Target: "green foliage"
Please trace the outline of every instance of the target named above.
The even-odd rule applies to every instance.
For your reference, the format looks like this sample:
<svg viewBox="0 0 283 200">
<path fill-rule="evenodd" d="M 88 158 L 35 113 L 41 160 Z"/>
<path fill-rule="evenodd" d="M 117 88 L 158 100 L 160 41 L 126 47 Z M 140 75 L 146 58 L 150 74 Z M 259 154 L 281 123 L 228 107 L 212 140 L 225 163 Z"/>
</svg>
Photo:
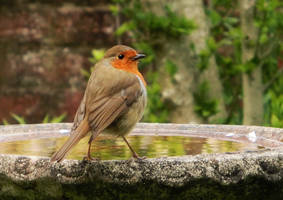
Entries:
<svg viewBox="0 0 283 200">
<path fill-rule="evenodd" d="M 205 70 L 208 66 L 209 60 L 212 54 L 210 53 L 212 52 L 208 50 L 210 49 L 203 49 L 203 51 L 202 49 L 198 55 L 199 59 L 198 65 L 197 63 L 197 66 L 200 70 L 201 71 Z"/>
<path fill-rule="evenodd" d="M 109 8 L 112 14 L 116 16 L 119 14 L 119 7 L 117 5 L 111 4 L 113 5 L 109 5 Z"/>
<path fill-rule="evenodd" d="M 281 128 L 283 128 L 283 96 L 282 94 L 278 97 L 273 97 L 274 101 L 271 102 L 271 108 L 273 112 L 272 111 L 270 122 L 271 126 Z"/>
<path fill-rule="evenodd" d="M 257 11 L 255 20 L 255 24 L 258 28 L 258 36 L 256 56 L 258 65 L 262 66 L 263 72 L 263 78 L 266 85 L 265 92 L 266 90 L 265 96 L 269 97 L 269 101 L 265 101 L 265 124 L 275 127 L 283 127 L 283 81 L 282 70 L 279 61 L 282 56 L 283 51 L 282 50 L 283 42 L 282 38 L 283 32 L 283 14 L 281 9 L 283 5 L 282 1 L 276 0 L 265 1 L 263 0 L 258 0 L 256 4 Z"/>
<path fill-rule="evenodd" d="M 59 123 L 63 121 L 65 119 L 66 115 L 65 113 L 62 114 L 58 116 L 52 117 L 51 117 L 47 114 L 44 118 L 42 122 L 43 123 Z"/>
<path fill-rule="evenodd" d="M 219 44 L 218 45 L 213 37 L 209 37 L 209 38 L 206 42 L 206 48 L 202 49 L 197 55 L 199 59 L 199 60 L 196 66 L 197 66 L 200 71 L 201 72 L 202 72 L 208 67 L 209 61 L 209 60 L 214 53 L 217 49 Z M 193 47 L 192 50 L 196 54 L 195 50 Z"/>
<path fill-rule="evenodd" d="M 165 68 L 169 75 L 170 75 L 172 83 L 173 82 L 175 82 L 175 81 L 174 77 L 178 70 L 178 69 L 177 65 L 173 62 L 171 60 L 167 59 L 165 63 Z"/>
<path fill-rule="evenodd" d="M 13 113 L 10 115 L 16 120 L 18 124 L 26 124 L 26 123 L 23 117 L 20 117 L 20 116 Z"/>
<path fill-rule="evenodd" d="M 116 31 L 117 32 L 115 32 L 117 36 L 120 36 L 126 33 L 126 32 L 134 30 L 135 26 L 132 22 L 126 22 L 122 24 Z"/>
<path fill-rule="evenodd" d="M 272 88 L 270 88 L 265 96 L 265 111 L 266 109 L 265 118 L 266 125 L 281 128 L 283 128 L 283 78 L 280 79 L 278 79 L 274 84 Z"/>
<path fill-rule="evenodd" d="M 158 73 L 154 72 L 150 73 L 149 72 L 147 77 L 149 86 L 148 88 L 147 86 L 148 102 L 143 120 L 143 121 L 148 122 L 168 122 L 168 112 L 169 112 L 164 103 L 162 100 L 161 93 L 161 88 L 157 81 L 158 79 Z"/>
<path fill-rule="evenodd" d="M 99 61 L 103 58 L 105 54 L 105 50 L 103 49 L 93 49 L 91 53 L 92 55 L 93 56 L 89 59 L 91 63 L 95 64 L 95 63 Z"/>
<path fill-rule="evenodd" d="M 220 25 L 220 24 L 222 20 L 222 16 L 215 10 L 209 9 L 211 10 L 206 10 L 206 13 L 210 20 L 211 24 L 212 27 L 216 27 L 216 26 Z"/>
<path fill-rule="evenodd" d="M 114 2 L 119 3 L 121 8 L 122 8 L 121 12 L 128 20 L 125 22 L 117 29 L 116 34 L 120 36 L 121 35 L 127 32 L 132 32 L 135 39 L 137 39 L 137 42 L 141 41 L 145 41 L 157 45 L 162 45 L 161 42 L 164 42 L 163 38 L 172 39 L 177 39 L 185 34 L 189 34 L 195 27 L 195 24 L 191 21 L 183 17 L 177 15 L 175 11 L 174 13 L 168 5 L 163 8 L 164 12 L 164 15 L 160 16 L 146 10 L 146 5 L 139 0 L 129 1 L 131 0 L 118 0 Z"/>
<path fill-rule="evenodd" d="M 221 0 L 213 0 L 209 2 L 213 5 L 205 11 L 211 23 L 211 37 L 214 38 L 215 44 L 211 43 L 213 48 L 209 48 L 207 44 L 207 49 L 201 52 L 201 56 L 200 68 L 203 69 L 207 64 L 206 60 L 209 56 L 214 55 L 219 67 L 220 76 L 224 86 L 224 94 L 226 106 L 229 114 L 226 122 L 236 124 L 242 123 L 242 82 L 241 77 L 242 73 L 249 73 L 258 67 L 262 67 L 263 73 L 263 80 L 266 85 L 265 92 L 265 98 L 264 113 L 265 125 L 280 127 L 283 120 L 281 112 L 282 99 L 281 95 L 283 90 L 283 86 L 276 90 L 275 87 L 279 87 L 279 79 L 281 79 L 278 60 L 282 55 L 283 14 L 280 8 L 283 4 L 278 0 L 260 0 L 256 1 L 254 24 L 258 29 L 258 35 L 256 39 L 247 44 L 255 48 L 255 56 L 246 62 L 242 62 L 242 41 L 245 39 L 240 26 L 240 19 L 237 8 L 238 1 Z"/>
<path fill-rule="evenodd" d="M 209 65 L 209 60 L 213 55 L 216 59 L 218 66 L 224 66 L 219 69 L 221 79 L 224 79 L 224 85 L 231 85 L 231 88 L 234 84 L 234 81 L 238 81 L 238 79 L 233 77 L 239 74 L 246 69 L 242 62 L 242 52 L 241 47 L 242 35 L 241 31 L 239 27 L 239 19 L 235 17 L 227 15 L 226 11 L 223 13 L 223 7 L 221 10 L 213 9 L 207 9 L 206 13 L 211 23 L 211 33 L 210 37 L 206 40 L 206 48 L 203 49 L 197 54 L 194 48 L 191 48 L 198 58 L 197 67 L 201 74 Z M 203 95 L 195 94 L 194 97 L 194 101 L 196 105 L 195 110 L 198 115 L 206 121 L 208 120 L 208 118 L 214 115 L 218 112 L 217 105 L 218 105 L 217 100 L 206 99 L 208 101 L 202 99 L 201 96 L 207 96 L 209 90 L 204 88 L 209 88 L 208 82 L 204 84 L 200 84 L 199 87 L 202 91 Z M 216 123 L 226 123 L 233 119 L 235 123 L 239 123 L 239 113 L 233 113 L 226 119 L 217 119 Z M 231 96 L 225 93 L 223 94 L 225 102 L 234 110 L 234 103 L 239 100 L 236 98 L 230 98 Z M 233 5 L 233 2 L 229 2 L 223 3 L 225 1 L 211 1 L 212 4 L 224 6 L 228 6 L 227 8 Z M 228 93 L 233 93 L 230 88 L 224 87 L 224 91 L 226 88 Z M 232 46 L 233 50 L 233 54 L 227 54 Z M 235 90 L 240 92 L 240 87 Z M 227 47 L 228 50 L 227 53 L 225 52 Z M 221 51 L 225 51 L 223 55 Z M 209 106 L 213 106 L 210 109 Z M 235 117 L 238 120 L 234 120 Z M 228 100 L 230 103 L 228 104 Z"/>
<path fill-rule="evenodd" d="M 5 119 L 2 120 L 3 125 L 9 125 L 9 122 Z"/>
<path fill-rule="evenodd" d="M 194 109 L 197 114 L 207 122 L 209 117 L 213 116 L 214 115 L 218 112 L 217 109 L 217 100 L 213 99 L 210 98 L 208 94 L 209 88 L 209 86 L 207 82 L 204 82 L 200 84 L 198 88 L 194 94 L 195 105 Z"/>
</svg>

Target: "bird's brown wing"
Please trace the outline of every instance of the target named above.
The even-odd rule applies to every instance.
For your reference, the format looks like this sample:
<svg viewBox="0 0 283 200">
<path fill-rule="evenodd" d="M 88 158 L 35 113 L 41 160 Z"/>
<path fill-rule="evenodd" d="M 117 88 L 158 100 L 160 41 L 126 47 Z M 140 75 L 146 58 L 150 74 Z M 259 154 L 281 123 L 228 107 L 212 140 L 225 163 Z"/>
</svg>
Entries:
<svg viewBox="0 0 283 200">
<path fill-rule="evenodd" d="M 72 128 L 71 132 L 72 130 L 72 134 L 74 130 L 78 128 L 79 124 L 81 123 L 85 116 L 85 107 L 86 99 L 86 95 L 84 94 L 83 98 L 77 110 L 74 120 Z"/>
</svg>

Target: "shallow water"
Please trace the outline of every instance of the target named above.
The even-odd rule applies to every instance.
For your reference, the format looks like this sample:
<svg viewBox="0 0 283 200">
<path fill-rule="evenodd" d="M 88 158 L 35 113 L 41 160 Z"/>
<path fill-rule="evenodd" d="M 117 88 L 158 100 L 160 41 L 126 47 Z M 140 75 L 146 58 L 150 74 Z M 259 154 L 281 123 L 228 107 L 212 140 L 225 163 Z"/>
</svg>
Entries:
<svg viewBox="0 0 283 200">
<path fill-rule="evenodd" d="M 140 156 L 144 156 L 151 158 L 165 156 L 172 156 L 193 155 L 207 153 L 216 153 L 231 152 L 251 150 L 256 150 L 261 148 L 255 145 L 205 138 L 198 138 L 175 136 L 127 136 L 128 140 L 133 147 Z M 0 143 L 0 154 L 6 154 L 34 155 L 39 156 L 50 156 L 63 145 L 67 138 L 68 137 L 63 137 L 59 138 L 39 139 Z M 131 153 L 122 138 L 118 138 L 110 136 L 100 136 L 93 142 L 92 149 L 92 156 L 103 160 L 118 159 L 127 159 L 131 157 Z M 88 137 L 84 137 L 71 151 L 67 158 L 72 159 L 82 159 L 86 154 L 88 146 Z"/>
</svg>

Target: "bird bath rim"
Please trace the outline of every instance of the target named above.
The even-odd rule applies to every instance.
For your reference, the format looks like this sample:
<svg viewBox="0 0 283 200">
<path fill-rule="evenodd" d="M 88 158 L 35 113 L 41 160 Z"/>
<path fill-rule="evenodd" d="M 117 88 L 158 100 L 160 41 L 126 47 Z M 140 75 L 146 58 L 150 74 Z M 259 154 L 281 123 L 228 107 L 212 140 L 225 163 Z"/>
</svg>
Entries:
<svg viewBox="0 0 283 200">
<path fill-rule="evenodd" d="M 211 138 L 221 140 L 253 144 L 267 148 L 283 148 L 283 129 L 277 128 L 258 126 L 229 125 L 218 125 L 196 124 L 185 124 L 163 123 L 138 123 L 131 133 L 128 135 L 135 136 L 183 136 L 188 137 Z M 0 126 L 0 142 L 7 142 L 23 140 L 68 136 L 73 123 L 51 123 L 49 124 L 36 124 L 14 125 L 10 125 Z"/>
</svg>

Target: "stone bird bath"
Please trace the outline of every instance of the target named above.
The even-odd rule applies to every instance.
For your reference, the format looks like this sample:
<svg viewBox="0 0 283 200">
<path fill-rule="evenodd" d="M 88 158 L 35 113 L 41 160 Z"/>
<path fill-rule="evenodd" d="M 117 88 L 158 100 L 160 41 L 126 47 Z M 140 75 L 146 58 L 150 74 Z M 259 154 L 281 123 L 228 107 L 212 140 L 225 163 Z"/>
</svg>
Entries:
<svg viewBox="0 0 283 200">
<path fill-rule="evenodd" d="M 130 159 L 126 160 L 83 161 L 67 159 L 60 163 L 50 163 L 48 157 L 27 156 L 21 155 L 0 154 L 0 199 L 168 199 L 173 197 L 177 199 L 277 199 L 283 199 L 283 129 L 252 126 L 209 125 L 173 124 L 155 124 L 139 123 L 130 135 L 173 136 L 182 136 L 219 139 L 229 141 L 254 144 L 265 147 L 257 150 L 228 153 L 204 154 L 173 157 L 162 157 L 139 160 Z M 40 138 L 60 137 L 68 135 L 71 125 L 70 123 L 55 124 L 16 125 L 0 126 L 0 142 L 7 142 Z"/>
</svg>

